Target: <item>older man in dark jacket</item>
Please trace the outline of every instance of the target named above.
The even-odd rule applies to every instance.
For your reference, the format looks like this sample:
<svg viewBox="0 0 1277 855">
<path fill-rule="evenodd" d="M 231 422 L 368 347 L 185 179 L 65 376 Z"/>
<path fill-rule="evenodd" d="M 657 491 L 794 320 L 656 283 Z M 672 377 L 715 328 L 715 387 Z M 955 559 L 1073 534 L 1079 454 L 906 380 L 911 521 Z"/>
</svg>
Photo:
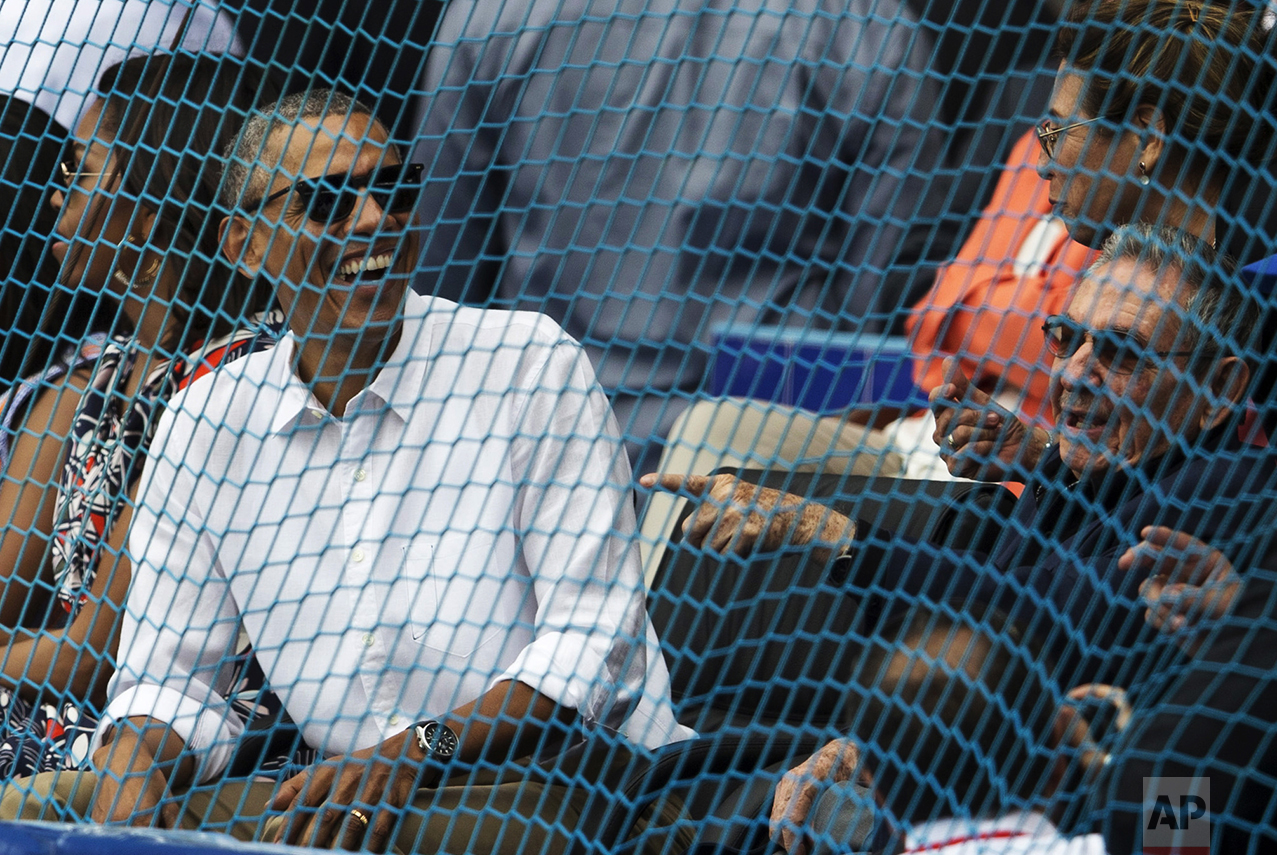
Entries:
<svg viewBox="0 0 1277 855">
<path fill-rule="evenodd" d="M 1046 318 L 1043 328 L 1055 360 L 1051 400 L 1056 420 L 1051 452 L 1025 477 L 1026 485 L 991 554 L 948 550 L 911 542 L 803 498 L 745 483 L 731 476 L 644 476 L 645 485 L 686 491 L 705 500 L 685 526 L 687 541 L 713 549 L 739 552 L 809 544 L 813 560 L 830 561 L 832 575 L 865 600 L 879 636 L 901 624 L 900 617 L 944 603 L 976 615 L 989 606 L 1010 616 L 1014 633 L 1038 646 L 1052 680 L 1061 689 L 1088 682 L 1131 683 L 1149 661 L 1156 629 L 1145 624 L 1139 587 L 1148 578 L 1118 560 L 1153 526 L 1166 526 L 1209 541 L 1221 542 L 1259 526 L 1277 480 L 1272 451 L 1242 440 L 1239 431 L 1256 365 L 1245 357 L 1246 329 L 1256 321 L 1256 309 L 1207 246 L 1173 232 L 1132 225 L 1117 232 L 1078 287 L 1063 314 Z M 801 841 L 800 825 L 816 788 L 810 781 L 777 801 L 772 817 L 788 830 L 786 845 Z M 840 739 L 814 757 L 807 778 L 837 778 L 853 771 L 834 767 L 851 753 Z"/>
<path fill-rule="evenodd" d="M 1080 284 L 1063 314 L 1047 318 L 1043 326 L 1055 362 L 1052 394 L 1057 452 L 1041 456 L 991 555 L 950 551 L 910 542 L 802 498 L 742 482 L 730 476 L 644 476 L 645 485 L 685 490 L 706 500 L 685 526 L 690 543 L 737 552 L 810 544 L 814 558 L 832 561 L 831 572 L 891 615 L 918 602 L 953 601 L 996 605 L 1042 642 L 1060 666 L 1055 674 L 1061 685 L 1122 677 L 1131 660 L 1124 656 L 1144 630 L 1138 588 L 1142 578 L 1117 569 L 1117 559 L 1151 525 L 1165 525 L 1206 539 L 1225 538 L 1255 523 L 1277 471 L 1271 451 L 1238 439 L 1252 368 L 1236 342 L 1250 308 L 1245 294 L 1221 268 L 1210 247 L 1174 233 L 1133 225 L 1119 231 Z"/>
</svg>

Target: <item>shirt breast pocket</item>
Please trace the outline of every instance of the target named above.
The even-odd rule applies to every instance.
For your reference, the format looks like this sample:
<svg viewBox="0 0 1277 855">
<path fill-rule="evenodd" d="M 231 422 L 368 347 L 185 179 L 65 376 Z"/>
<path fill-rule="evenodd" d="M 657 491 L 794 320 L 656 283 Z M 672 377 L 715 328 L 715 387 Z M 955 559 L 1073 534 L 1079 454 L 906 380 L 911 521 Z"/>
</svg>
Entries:
<svg viewBox="0 0 1277 855">
<path fill-rule="evenodd" d="M 469 657 L 485 644 L 503 635 L 505 629 L 502 617 L 505 595 L 503 579 L 491 571 L 489 564 L 492 544 L 476 543 L 476 534 L 454 540 L 446 537 L 436 542 L 413 543 L 405 548 L 405 575 L 419 580 L 419 591 L 410 613 L 410 629 L 413 641 L 435 651 L 454 657 Z"/>
</svg>

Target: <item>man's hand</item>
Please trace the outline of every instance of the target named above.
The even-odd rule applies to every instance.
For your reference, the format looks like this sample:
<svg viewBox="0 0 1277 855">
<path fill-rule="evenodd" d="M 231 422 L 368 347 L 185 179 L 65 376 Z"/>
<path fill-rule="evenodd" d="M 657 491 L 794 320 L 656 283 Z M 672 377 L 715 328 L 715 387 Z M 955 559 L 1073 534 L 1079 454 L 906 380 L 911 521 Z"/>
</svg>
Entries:
<svg viewBox="0 0 1277 855">
<path fill-rule="evenodd" d="M 1190 654 L 1196 649 L 1191 630 L 1201 621 L 1218 620 L 1229 612 L 1242 584 L 1241 577 L 1223 553 L 1189 534 L 1160 526 L 1150 526 L 1141 531 L 1142 540 L 1119 558 L 1118 569 L 1138 572 L 1150 576 L 1141 585 L 1140 592 L 1146 604 L 1146 621 L 1165 633 L 1178 635 L 1177 642 Z"/>
<path fill-rule="evenodd" d="M 774 550 L 787 546 L 816 545 L 831 549 L 852 539 L 855 532 L 855 522 L 829 508 L 795 495 L 741 481 L 733 475 L 702 476 L 698 475 L 658 475 L 653 473 L 642 476 L 640 483 L 645 487 L 688 493 L 703 500 L 698 510 L 686 519 L 683 528 L 685 540 L 694 546 L 724 553 L 730 550 L 745 556 L 756 550 Z"/>
<path fill-rule="evenodd" d="M 1110 758 L 1098 741 L 1106 735 L 1103 729 L 1097 734 L 1093 725 L 1099 725 L 1118 734 L 1127 728 L 1133 716 L 1133 711 L 1124 688 L 1099 683 L 1080 685 L 1070 690 L 1057 709 L 1053 727 L 1052 743 L 1070 750 L 1056 753 L 1046 793 L 1055 792 L 1065 781 L 1071 764 L 1077 764 L 1090 782 Z"/>
<path fill-rule="evenodd" d="M 178 828 L 180 819 L 179 803 L 171 800 L 161 805 L 170 788 L 169 774 L 175 773 L 173 759 L 181 748 L 173 748 L 166 752 L 156 748 L 164 743 L 164 734 L 157 728 L 147 729 L 147 722 L 133 722 L 137 729 L 123 723 L 115 729 L 113 737 L 94 753 L 92 764 L 99 774 L 92 801 L 91 818 L 99 824 L 120 823 L 142 827 Z"/>
<path fill-rule="evenodd" d="M 802 828 L 815 802 L 824 788 L 829 785 L 853 780 L 860 762 L 860 748 L 852 739 L 838 739 L 830 742 L 799 766 L 787 772 L 776 788 L 770 819 L 771 837 L 792 855 L 802 855 L 806 850 L 806 838 Z M 872 787 L 872 781 L 866 770 L 860 776 L 862 783 Z"/>
<path fill-rule="evenodd" d="M 411 733 L 407 731 L 392 737 L 379 745 L 319 763 L 285 781 L 273 799 L 271 809 L 288 814 L 274 842 L 323 848 L 362 849 L 383 853 L 391 841 L 401 810 L 412 798 L 417 789 L 417 778 L 424 760 Z"/>
<path fill-rule="evenodd" d="M 403 807 L 414 799 L 425 757 L 411 728 L 375 746 L 324 761 L 285 781 L 272 799 L 271 809 L 286 814 L 274 841 L 323 848 L 363 849 L 383 853 L 392 841 Z M 569 727 L 576 717 L 575 710 L 562 706 L 525 683 L 502 679 L 480 697 L 453 710 L 446 719 L 459 732 L 460 744 L 454 758 L 465 766 L 482 758 L 500 762 L 523 756 L 535 748 L 551 720 Z"/>
<path fill-rule="evenodd" d="M 937 424 L 933 439 L 940 447 L 941 456 L 953 476 L 989 480 L 1022 477 L 1022 472 L 1035 467 L 1049 440 L 1048 432 L 1041 429 L 1030 430 L 1016 415 L 998 404 L 987 394 L 972 385 L 954 357 L 944 361 L 947 382 L 930 391 L 929 399 Z"/>
</svg>

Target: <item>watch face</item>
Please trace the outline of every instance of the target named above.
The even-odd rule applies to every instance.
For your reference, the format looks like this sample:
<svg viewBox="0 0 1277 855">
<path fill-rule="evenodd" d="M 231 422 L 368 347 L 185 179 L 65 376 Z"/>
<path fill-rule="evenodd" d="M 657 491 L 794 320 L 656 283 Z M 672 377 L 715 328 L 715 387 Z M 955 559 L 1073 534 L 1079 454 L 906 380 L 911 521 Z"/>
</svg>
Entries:
<svg viewBox="0 0 1277 855">
<path fill-rule="evenodd" d="M 415 728 L 416 737 L 419 747 L 430 755 L 437 758 L 450 758 L 456 753 L 459 744 L 457 735 L 447 726 L 435 721 L 420 723 Z"/>
</svg>

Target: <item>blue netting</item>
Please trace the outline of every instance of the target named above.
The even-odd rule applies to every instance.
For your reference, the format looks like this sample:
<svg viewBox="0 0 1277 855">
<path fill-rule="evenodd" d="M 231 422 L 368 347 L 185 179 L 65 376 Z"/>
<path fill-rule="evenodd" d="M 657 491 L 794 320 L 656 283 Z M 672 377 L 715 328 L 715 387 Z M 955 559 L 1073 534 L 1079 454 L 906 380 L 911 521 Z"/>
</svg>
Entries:
<svg viewBox="0 0 1277 855">
<path fill-rule="evenodd" d="M 6 827 L 14 851 L 256 848 L 222 837 L 101 830 L 102 821 L 375 850 L 477 852 L 875 851 L 1209 851 L 1265 852 L 1274 843 L 1273 548 L 1273 120 L 1273 16 L 1263 4 L 1117 0 L 1056 4 L 898 0 L 473 0 L 362 3 L 312 0 L 48 0 L 0 3 L 0 256 L 5 337 L 0 349 L 0 547 L 8 574 L 0 599 L 0 819 L 79 822 L 79 828 Z"/>
</svg>

